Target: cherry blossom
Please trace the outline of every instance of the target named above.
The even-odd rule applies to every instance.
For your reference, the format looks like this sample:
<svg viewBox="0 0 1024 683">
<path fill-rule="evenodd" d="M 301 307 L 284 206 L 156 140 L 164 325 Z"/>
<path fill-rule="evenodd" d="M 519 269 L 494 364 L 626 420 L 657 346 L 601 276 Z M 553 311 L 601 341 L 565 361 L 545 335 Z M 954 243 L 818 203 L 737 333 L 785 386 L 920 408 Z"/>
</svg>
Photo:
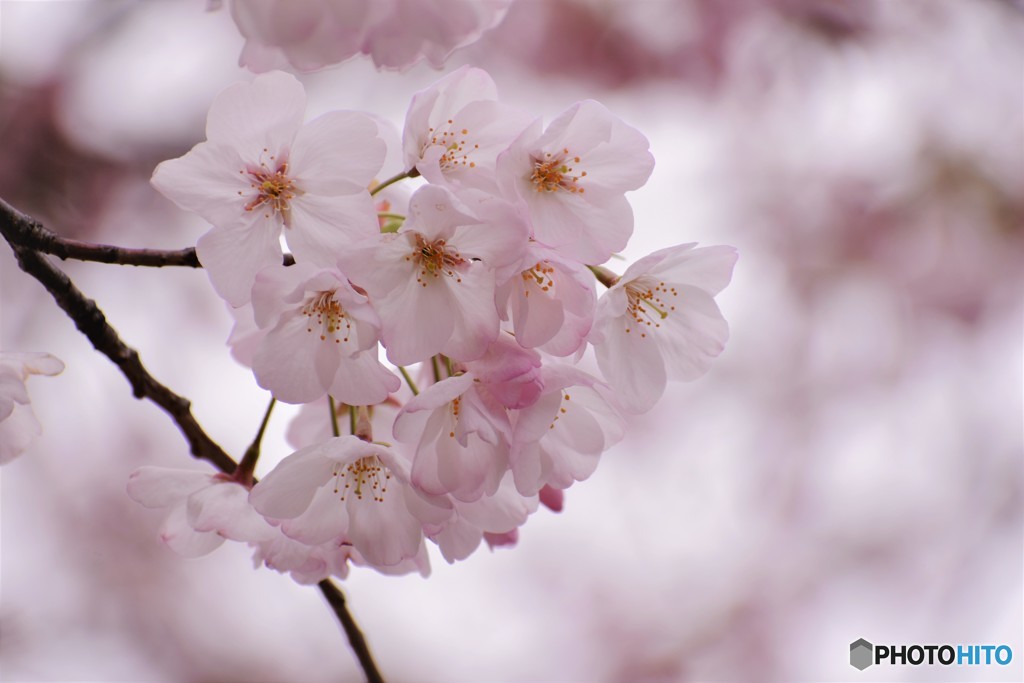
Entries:
<svg viewBox="0 0 1024 683">
<path fill-rule="evenodd" d="M 471 502 L 494 493 L 508 467 L 508 443 L 510 435 L 510 424 L 504 408 L 493 399 L 481 392 L 472 374 L 468 373 L 445 379 L 433 385 L 407 402 L 394 422 L 394 437 L 401 443 L 415 447 L 411 479 L 417 488 L 432 495 L 450 494 L 457 500 Z"/>
<path fill-rule="evenodd" d="M 497 173 L 503 191 L 520 199 L 528 207 L 536 240 L 559 250 L 564 255 L 592 265 L 602 263 L 625 246 L 633 230 L 633 212 L 623 193 L 641 187 L 652 173 L 654 163 L 647 140 L 640 132 L 621 121 L 597 101 L 585 100 L 574 105 L 560 115 L 542 132 L 539 122 L 528 127 L 497 160 Z"/>
<path fill-rule="evenodd" d="M 467 558 L 476 550 L 482 539 L 489 535 L 493 541 L 502 536 L 514 535 L 518 529 L 538 507 L 537 496 L 524 497 L 518 493 L 509 476 L 505 476 L 495 493 L 472 502 L 454 501 L 454 515 L 440 524 L 426 525 L 425 530 L 428 536 L 437 543 L 445 559 L 450 563 Z M 506 538 L 504 544 L 508 545 L 511 538 Z"/>
<path fill-rule="evenodd" d="M 375 121 L 362 113 L 331 111 L 303 125 L 302 121 L 306 100 L 303 87 L 293 76 L 276 71 L 258 76 L 251 84 L 241 83 L 227 87 L 213 102 L 207 118 L 207 139 L 182 157 L 158 164 L 151 181 L 154 187 L 183 208 L 199 214 L 214 226 L 197 243 L 197 254 L 218 293 L 234 306 L 246 304 L 257 271 L 282 261 L 281 232 L 297 259 L 325 266 L 335 265 L 332 254 L 356 240 L 377 234 L 377 215 L 367 187 L 384 162 L 385 148 Z"/>
<path fill-rule="evenodd" d="M 377 345 L 380 323 L 377 315 L 364 295 L 357 293 L 339 271 L 298 263 L 290 267 L 272 266 L 258 273 L 253 289 L 253 308 L 256 325 L 268 331 L 259 343 L 252 360 L 254 373 L 260 386 L 270 390 L 278 400 L 291 403 L 309 402 L 329 393 L 339 401 L 354 405 L 377 404 L 399 388 L 400 381 L 377 360 Z"/>
<path fill-rule="evenodd" d="M 254 508 L 269 519 L 280 522 L 282 531 L 289 537 L 308 545 L 317 545 L 339 539 L 353 546 L 373 566 L 391 566 L 418 556 L 423 542 L 421 518 L 436 523 L 448 517 L 451 511 L 443 499 L 435 497 L 429 501 L 409 486 L 410 465 L 399 451 L 350 436 L 343 436 L 301 449 L 285 458 L 253 488 L 250 499 Z"/>
<path fill-rule="evenodd" d="M 564 257 L 556 250 L 531 241 L 528 246 L 525 261 L 530 266 L 497 288 L 496 300 L 505 320 L 510 317 L 516 340 L 524 348 L 539 348 L 555 356 L 570 356 L 581 349 L 591 328 L 596 301 L 594 276 L 577 262 Z"/>
<path fill-rule="evenodd" d="M 605 385 L 586 373 L 569 365 L 549 365 L 544 368 L 544 392 L 534 404 L 516 413 L 510 455 L 510 466 L 518 491 L 524 495 L 536 495 L 544 488 L 565 489 L 574 482 L 586 479 L 596 469 L 601 453 L 620 440 L 624 434 L 625 424 Z"/>
<path fill-rule="evenodd" d="M 512 207 L 497 199 L 471 193 L 469 206 L 443 187 L 428 185 L 417 190 L 410 199 L 408 217 L 397 233 L 384 235 L 379 243 L 349 250 L 341 258 L 351 280 L 367 292 L 382 321 L 382 339 L 390 361 L 398 365 L 412 364 L 441 353 L 464 361 L 480 357 L 498 334 L 499 321 L 494 302 L 496 270 L 519 261 L 526 241 L 526 225 Z"/>
<path fill-rule="evenodd" d="M 404 156 L 407 168 L 415 168 L 428 182 L 476 188 L 498 194 L 495 172 L 496 159 L 531 121 L 532 117 L 522 111 L 497 102 L 497 90 L 493 81 L 484 70 L 463 66 L 414 96 L 407 115 L 403 135 Z"/>
<path fill-rule="evenodd" d="M 8 463 L 27 449 L 33 440 L 42 433 L 42 428 L 31 407 L 26 385 L 27 378 L 32 375 L 55 376 L 64 370 L 64 363 L 52 355 L 45 353 L 22 353 L 0 352 L 0 465 Z"/>
<path fill-rule="evenodd" d="M 729 283 L 737 256 L 735 249 L 725 246 L 697 248 L 691 243 L 659 250 L 635 262 L 599 300 L 592 339 L 600 369 L 624 406 L 636 412 L 648 411 L 663 394 L 667 379 L 688 381 L 698 378 L 709 369 L 711 361 L 721 353 L 728 336 L 728 325 L 713 298 Z"/>
<path fill-rule="evenodd" d="M 434 68 L 440 68 L 451 52 L 477 40 L 483 32 L 500 22 L 511 0 L 232 0 L 231 15 L 246 40 L 240 59 L 240 64 L 258 72 L 290 66 L 301 71 L 310 71 L 342 62 L 360 53 L 372 56 L 377 67 L 403 69 L 425 58 Z"/>
<path fill-rule="evenodd" d="M 138 469 L 130 475 L 127 490 L 129 496 L 146 507 L 167 509 L 167 515 L 160 531 L 161 539 L 173 550 L 184 557 L 195 557 L 207 554 L 221 545 L 225 539 L 249 542 L 267 541 L 273 538 L 278 532 L 252 509 L 247 500 L 249 492 L 247 488 L 223 474 L 149 466 Z"/>
</svg>

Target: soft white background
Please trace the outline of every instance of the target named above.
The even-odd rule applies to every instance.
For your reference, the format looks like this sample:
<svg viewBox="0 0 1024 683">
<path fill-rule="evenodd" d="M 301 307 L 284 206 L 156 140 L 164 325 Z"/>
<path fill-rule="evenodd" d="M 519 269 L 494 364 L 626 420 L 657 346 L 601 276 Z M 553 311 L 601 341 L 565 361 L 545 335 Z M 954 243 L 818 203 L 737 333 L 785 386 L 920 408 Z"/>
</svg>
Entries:
<svg viewBox="0 0 1024 683">
<path fill-rule="evenodd" d="M 1024 281 L 1024 15 L 1014 3 L 991 0 L 545 2 L 521 0 L 501 28 L 452 58 L 445 71 L 469 62 L 492 72 L 504 100 L 550 118 L 582 97 L 598 99 L 648 136 L 658 164 L 648 185 L 631 195 L 638 228 L 618 267 L 655 249 L 686 241 L 735 245 L 741 254 L 734 281 L 719 298 L 733 337 L 711 374 L 691 385 L 672 385 L 657 409 L 632 421 L 627 439 L 606 454 L 594 477 L 570 489 L 564 513 L 538 512 L 522 530 L 520 545 L 449 566 L 437 554 L 432 577 L 387 578 L 358 568 L 342 585 L 387 679 L 395 681 L 754 681 L 1022 680 L 1023 465 L 1022 458 L 1022 285 Z M 116 368 L 96 352 L 0 244 L 0 349 L 51 352 L 68 363 L 62 376 L 30 380 L 33 406 L 46 431 L 31 451 L 3 470 L 0 594 L 0 681 L 359 681 L 360 673 L 334 618 L 315 590 L 250 564 L 248 549 L 227 545 L 202 560 L 180 560 L 157 539 L 160 514 L 140 508 L 123 493 L 128 474 L 143 463 L 197 468 L 172 422 L 152 404 L 136 402 Z M 178 210 L 146 184 L 153 166 L 202 140 L 206 108 L 222 86 L 252 76 L 236 66 L 241 40 L 226 12 L 206 13 L 200 0 L 149 2 L 1 2 L 0 28 L 0 195 L 41 216 L 53 230 L 93 241 L 166 248 L 191 245 L 207 226 Z M 190 399 L 199 422 L 231 453 L 240 455 L 254 433 L 268 398 L 223 345 L 232 321 L 200 270 L 147 269 L 69 262 L 61 264 L 162 381 Z M 312 116 L 333 108 L 366 109 L 400 126 L 411 95 L 442 75 L 426 67 L 380 74 L 360 60 L 305 77 Z M 850 668 L 848 644 L 861 636 L 875 643 L 1007 643 L 1015 652 L 1010 667 Z M 273 416 L 261 472 L 285 455 L 286 408 Z M 48 116 L 34 147 L 17 136 Z"/>
</svg>

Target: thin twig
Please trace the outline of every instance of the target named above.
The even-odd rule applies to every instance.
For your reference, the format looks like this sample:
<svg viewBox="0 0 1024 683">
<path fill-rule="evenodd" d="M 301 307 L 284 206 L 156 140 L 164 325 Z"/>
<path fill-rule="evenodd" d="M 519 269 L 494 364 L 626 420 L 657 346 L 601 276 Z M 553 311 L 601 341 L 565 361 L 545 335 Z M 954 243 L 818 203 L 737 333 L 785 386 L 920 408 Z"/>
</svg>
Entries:
<svg viewBox="0 0 1024 683">
<path fill-rule="evenodd" d="M 0 214 L 15 222 L 17 229 L 13 234 L 4 233 L 5 238 L 13 245 L 53 255 L 63 260 L 70 259 L 103 263 L 147 267 L 181 267 L 202 268 L 194 247 L 172 250 L 163 250 L 140 248 L 131 248 L 87 242 L 59 236 L 36 221 L 20 212 L 0 198 Z M 295 263 L 291 254 L 284 254 L 283 264 L 289 266 Z"/>
<path fill-rule="evenodd" d="M 334 611 L 344 630 L 351 646 L 355 653 L 366 675 L 368 683 L 383 683 L 384 680 L 378 669 L 363 635 L 357 624 L 348 611 L 344 594 L 332 581 L 326 579 L 318 583 L 318 587 Z"/>
</svg>

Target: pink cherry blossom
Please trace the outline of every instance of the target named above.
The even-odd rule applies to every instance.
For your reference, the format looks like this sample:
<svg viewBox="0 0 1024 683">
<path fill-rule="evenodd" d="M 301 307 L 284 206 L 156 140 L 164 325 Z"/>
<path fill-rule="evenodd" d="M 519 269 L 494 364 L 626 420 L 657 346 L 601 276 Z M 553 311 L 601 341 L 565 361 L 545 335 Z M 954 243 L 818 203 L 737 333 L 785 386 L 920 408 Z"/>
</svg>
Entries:
<svg viewBox="0 0 1024 683">
<path fill-rule="evenodd" d="M 281 529 L 287 536 L 308 545 L 317 545 L 335 540 L 350 544 L 372 565 L 386 567 L 417 557 L 423 544 L 422 519 L 436 523 L 451 515 L 444 501 L 437 498 L 428 501 L 409 485 L 409 463 L 398 451 L 351 436 L 333 438 L 297 451 L 283 460 L 253 488 L 250 498 L 253 507 L 269 519 L 280 522 Z"/>
<path fill-rule="evenodd" d="M 528 206 L 535 240 L 557 249 L 564 255 L 589 264 L 602 263 L 625 246 L 633 230 L 633 212 L 623 193 L 641 187 L 652 173 L 654 163 L 647 140 L 640 132 L 624 123 L 596 101 L 586 99 L 559 115 L 542 133 L 539 123 L 530 126 L 499 156 L 497 165 L 499 182 L 507 195 L 517 197 Z"/>
<path fill-rule="evenodd" d="M 432 495 L 448 494 L 460 501 L 471 502 L 494 493 L 508 468 L 508 447 L 510 424 L 504 408 L 493 399 L 480 391 L 471 372 L 445 379 L 431 386 L 407 402 L 394 422 L 394 437 L 401 443 L 415 447 L 411 479 L 417 488 Z"/>
<path fill-rule="evenodd" d="M 64 363 L 52 355 L 45 353 L 22 353 L 0 352 L 0 465 L 8 463 L 27 449 L 34 439 L 43 431 L 31 407 L 26 385 L 27 378 L 32 375 L 55 376 L 64 370 Z"/>
<path fill-rule="evenodd" d="M 278 532 L 252 509 L 247 500 L 249 490 L 224 474 L 146 466 L 130 474 L 127 490 L 129 496 L 146 507 L 167 509 L 167 516 L 160 530 L 161 539 L 173 550 L 184 557 L 195 557 L 207 554 L 221 545 L 226 538 L 239 541 L 254 542 L 269 540 Z"/>
<path fill-rule="evenodd" d="M 577 262 L 564 257 L 556 250 L 532 241 L 528 244 L 525 262 L 530 266 L 497 288 L 496 300 L 504 319 L 511 318 L 516 341 L 525 348 L 539 348 L 552 355 L 567 356 L 574 354 L 582 347 L 591 328 L 596 303 L 595 282 L 593 275 Z"/>
<path fill-rule="evenodd" d="M 349 250 L 341 259 L 351 280 L 367 292 L 382 321 L 382 338 L 390 361 L 400 366 L 422 361 L 439 352 L 460 360 L 471 360 L 482 355 L 497 336 L 499 323 L 494 301 L 496 270 L 520 260 L 526 239 L 526 225 L 511 206 L 497 199 L 469 193 L 469 206 L 443 187 L 428 185 L 417 190 L 410 199 L 408 217 L 396 234 L 387 234 L 375 245 Z"/>
<path fill-rule="evenodd" d="M 502 19 L 510 0 L 232 0 L 231 14 L 246 41 L 240 60 L 241 64 L 257 72 L 289 66 L 301 71 L 310 71 L 341 62 L 359 53 L 371 55 L 379 68 L 405 68 L 423 59 L 439 69 L 453 50 L 473 42 Z"/>
<path fill-rule="evenodd" d="M 355 241 L 377 234 L 377 216 L 367 186 L 384 163 L 385 147 L 374 120 L 362 113 L 332 111 L 303 125 L 302 121 L 306 100 L 303 87 L 292 75 L 274 72 L 259 76 L 250 84 L 240 83 L 226 88 L 213 102 L 207 120 L 207 139 L 182 157 L 158 164 L 151 181 L 154 187 L 183 208 L 198 214 L 215 226 L 197 242 L 197 254 L 218 293 L 235 307 L 246 303 L 257 271 L 282 261 L 281 232 L 297 259 L 324 266 L 335 265 L 335 253 Z"/>
<path fill-rule="evenodd" d="M 450 563 L 465 559 L 475 551 L 483 538 L 490 536 L 493 541 L 511 541 L 518 529 L 538 507 L 537 496 L 524 497 L 518 493 L 510 478 L 506 476 L 495 493 L 471 502 L 454 501 L 454 515 L 440 524 L 426 525 L 425 530 L 428 536 L 437 543 L 445 559 Z"/>
<path fill-rule="evenodd" d="M 352 405 L 371 405 L 384 400 L 389 393 L 398 389 L 401 381 L 377 360 L 377 345 L 380 323 L 377 315 L 364 295 L 357 293 L 339 271 L 298 263 L 290 267 L 272 266 L 260 272 L 253 287 L 253 308 L 256 325 L 268 331 L 259 343 L 253 358 L 253 369 L 258 382 L 279 400 L 291 403 L 302 403 L 315 400 L 329 393 L 337 400 Z"/>
<path fill-rule="evenodd" d="M 502 335 L 492 343 L 485 354 L 479 359 L 461 365 L 477 379 L 476 388 L 505 408 L 516 409 L 527 407 L 536 401 L 542 390 L 541 371 L 542 360 L 538 352 L 521 348 L 509 335 Z"/>
<path fill-rule="evenodd" d="M 596 468 L 602 452 L 620 440 L 624 434 L 625 424 L 618 409 L 608 395 L 607 387 L 585 372 L 568 365 L 547 365 L 544 369 L 544 391 L 536 403 L 516 413 L 510 455 L 510 466 L 518 491 L 524 495 L 536 495 L 546 487 L 563 489 L 590 476 Z"/>
<path fill-rule="evenodd" d="M 497 102 L 496 86 L 485 71 L 464 66 L 414 96 L 406 117 L 403 140 L 406 167 L 415 169 L 431 183 L 477 188 L 496 194 L 497 188 L 495 173 L 496 159 L 531 121 L 532 117 L 522 111 Z"/>
<path fill-rule="evenodd" d="M 737 256 L 735 249 L 725 246 L 694 248 L 696 244 L 685 244 L 656 251 L 633 264 L 599 300 L 592 339 L 601 371 L 623 405 L 633 411 L 642 412 L 650 409 L 663 393 L 668 379 L 690 381 L 706 373 L 712 360 L 720 354 L 728 337 L 728 325 L 713 298 L 729 283 Z"/>
</svg>

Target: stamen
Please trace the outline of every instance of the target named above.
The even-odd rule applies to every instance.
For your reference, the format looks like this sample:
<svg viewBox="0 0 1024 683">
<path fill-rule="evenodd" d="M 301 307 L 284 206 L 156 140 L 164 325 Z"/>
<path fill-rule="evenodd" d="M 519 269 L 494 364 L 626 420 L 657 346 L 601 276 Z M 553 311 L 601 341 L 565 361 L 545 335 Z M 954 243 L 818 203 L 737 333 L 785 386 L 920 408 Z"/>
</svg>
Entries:
<svg viewBox="0 0 1024 683">
<path fill-rule="evenodd" d="M 315 328 L 320 328 L 320 341 L 326 341 L 330 336 L 336 344 L 349 341 L 351 337 L 352 325 L 346 313 L 335 297 L 335 290 L 330 291 L 322 291 L 315 294 L 308 300 L 301 310 L 302 314 L 309 318 L 307 332 L 313 333 Z M 338 335 L 341 331 L 344 324 L 344 334 L 339 339 Z"/>
<path fill-rule="evenodd" d="M 429 138 L 421 150 L 421 156 L 425 151 L 427 146 L 442 146 L 445 150 L 438 162 L 443 173 L 462 168 L 476 168 L 476 163 L 470 159 L 470 155 L 479 148 L 479 144 L 470 144 L 469 135 L 469 130 L 465 128 L 455 131 L 446 128 L 440 132 L 433 128 L 429 128 Z M 453 124 L 450 119 L 448 125 Z"/>
<path fill-rule="evenodd" d="M 387 489 L 388 482 L 392 476 L 390 470 L 382 464 L 377 456 L 368 456 L 349 464 L 343 468 L 340 464 L 336 465 L 332 476 L 335 480 L 334 493 L 339 494 L 342 501 L 346 500 L 347 495 L 351 492 L 356 495 L 357 500 L 362 500 L 365 494 L 377 502 L 383 502 Z"/>
<path fill-rule="evenodd" d="M 291 226 L 290 201 L 303 192 L 296 188 L 293 180 L 288 177 L 288 161 L 277 163 L 273 171 L 265 161 L 260 161 L 259 167 L 238 171 L 243 175 L 248 174 L 250 178 L 250 186 L 257 194 L 243 207 L 247 211 L 252 211 L 264 206 L 264 217 L 269 218 L 274 214 L 280 214 L 287 228 Z M 269 159 L 272 163 L 276 160 L 272 154 Z M 244 195 L 243 191 L 239 191 L 239 195 Z"/>
<path fill-rule="evenodd" d="M 540 261 L 530 269 L 521 272 L 521 276 L 525 284 L 529 284 L 532 280 L 544 292 L 548 292 L 554 289 L 555 283 L 553 277 L 554 269 L 547 261 Z M 524 296 L 528 297 L 530 293 L 530 289 L 524 286 Z"/>
<path fill-rule="evenodd" d="M 530 178 L 531 182 L 535 185 L 537 192 L 554 192 L 559 190 L 581 194 L 586 190 L 579 185 L 579 180 L 587 175 L 586 170 L 574 175 L 575 167 L 569 163 L 579 164 L 581 158 L 577 156 L 569 157 L 570 152 L 566 147 L 560 152 L 556 155 L 545 153 L 543 158 L 531 157 L 534 165 Z"/>
<path fill-rule="evenodd" d="M 443 239 L 429 242 L 419 233 L 415 233 L 416 243 L 415 250 L 404 258 L 408 261 L 414 261 L 419 267 L 417 282 L 426 288 L 429 277 L 437 278 L 444 275 L 454 279 L 456 283 L 461 283 L 460 267 L 467 262 L 456 249 L 448 247 Z"/>
<path fill-rule="evenodd" d="M 661 324 L 676 308 L 674 301 L 678 296 L 678 292 L 674 286 L 670 286 L 663 282 L 656 282 L 650 278 L 641 278 L 625 285 L 627 297 L 627 312 L 629 316 L 639 327 L 641 338 L 647 337 L 646 328 L 660 328 Z M 626 333 L 631 332 L 631 324 L 627 321 Z"/>
</svg>

